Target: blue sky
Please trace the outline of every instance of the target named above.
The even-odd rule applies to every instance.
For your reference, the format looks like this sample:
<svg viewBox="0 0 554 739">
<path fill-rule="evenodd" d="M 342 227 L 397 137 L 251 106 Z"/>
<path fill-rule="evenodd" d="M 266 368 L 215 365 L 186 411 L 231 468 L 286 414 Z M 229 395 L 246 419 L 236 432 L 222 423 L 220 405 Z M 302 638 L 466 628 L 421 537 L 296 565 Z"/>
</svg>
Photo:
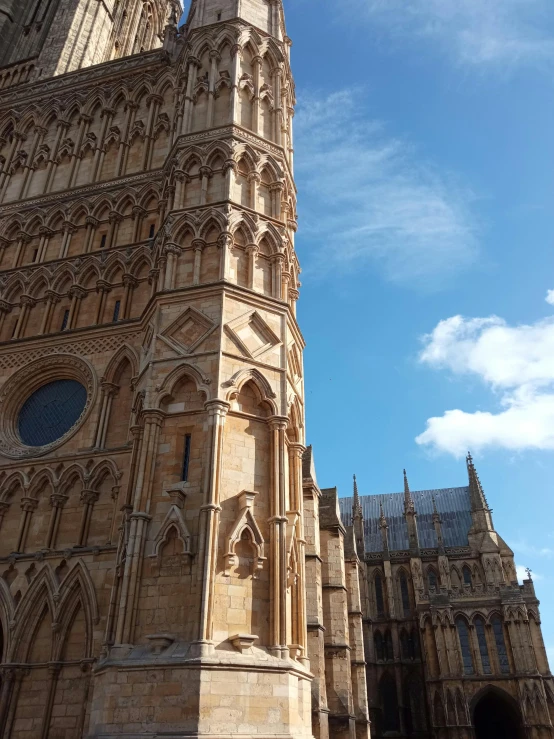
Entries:
<svg viewBox="0 0 554 739">
<path fill-rule="evenodd" d="M 494 515 L 495 527 L 514 549 L 518 565 L 533 569 L 542 611 L 545 639 L 554 665 L 554 305 L 545 300 L 554 283 L 554 11 L 545 0 L 296 0 L 285 4 L 298 99 L 295 123 L 296 174 L 299 191 L 299 228 L 297 247 L 303 268 L 299 319 L 306 341 L 307 439 L 313 446 L 320 485 L 338 485 L 341 495 L 350 495 L 353 471 L 364 494 L 402 490 L 402 468 L 406 466 L 413 490 L 466 484 L 464 453 L 471 449 Z"/>
<path fill-rule="evenodd" d="M 463 456 L 471 448 L 499 531 L 514 550 L 519 568 L 531 567 L 542 606 L 545 641 L 554 666 L 554 294 L 546 299 L 554 284 L 554 10 L 548 0 L 326 0 L 285 0 L 298 100 L 295 122 L 295 155 L 299 202 L 298 250 L 303 269 L 298 318 L 307 343 L 305 358 L 308 442 L 313 444 L 319 483 L 349 495 L 354 471 L 364 494 L 401 491 L 403 466 L 407 468 L 413 490 L 465 485 L 467 479 Z"/>
</svg>

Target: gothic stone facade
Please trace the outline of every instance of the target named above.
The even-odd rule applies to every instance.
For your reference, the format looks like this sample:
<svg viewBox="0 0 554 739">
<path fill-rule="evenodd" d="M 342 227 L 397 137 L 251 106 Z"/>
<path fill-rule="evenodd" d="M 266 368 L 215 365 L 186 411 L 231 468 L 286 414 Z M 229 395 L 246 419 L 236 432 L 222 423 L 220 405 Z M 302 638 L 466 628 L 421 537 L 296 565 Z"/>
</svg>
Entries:
<svg viewBox="0 0 554 739">
<path fill-rule="evenodd" d="M 377 735 L 471 737 L 471 685 L 494 686 L 512 696 L 526 737 L 552 737 L 552 697 L 532 585 L 505 587 L 505 569 L 482 570 L 480 591 L 455 586 L 443 563 L 455 564 L 451 552 L 430 554 L 425 550 L 366 552 L 358 507 L 351 527 L 343 525 L 335 492 L 319 490 L 304 436 L 303 340 L 296 319 L 300 269 L 294 248 L 296 221 L 292 126 L 295 97 L 281 0 L 193 0 L 185 27 L 176 29 L 180 9 L 168 0 L 41 0 L 18 3 L 0 0 L 0 313 L 0 735 L 14 739 L 224 737 L 369 739 L 369 703 Z M 493 612 L 501 614 L 508 643 L 509 674 L 462 675 L 456 661 L 456 617 L 480 607 L 492 654 Z M 412 611 L 395 614 L 393 591 L 404 556 Z M 424 696 L 409 722 L 403 715 L 405 678 L 413 675 Z M 415 577 L 434 555 L 441 584 L 428 592 Z M 403 623 L 426 638 L 412 638 L 407 665 L 401 651 Z M 507 560 L 500 538 L 489 535 L 486 557 Z M 382 608 L 375 610 L 375 570 L 382 572 Z M 389 726 L 393 706 L 401 712 Z M 455 715 L 460 729 L 448 729 Z"/>
<path fill-rule="evenodd" d="M 411 492 L 404 472 L 404 493 L 360 497 L 354 482 L 354 497 L 339 500 L 343 522 L 353 525 L 355 550 L 364 564 L 362 609 L 368 694 L 373 736 L 432 737 L 439 739 L 498 739 L 549 738 L 554 736 L 554 686 L 541 633 L 539 606 L 531 576 L 519 586 L 512 551 L 495 530 L 489 507 L 471 457 L 467 456 L 468 487 Z"/>
</svg>

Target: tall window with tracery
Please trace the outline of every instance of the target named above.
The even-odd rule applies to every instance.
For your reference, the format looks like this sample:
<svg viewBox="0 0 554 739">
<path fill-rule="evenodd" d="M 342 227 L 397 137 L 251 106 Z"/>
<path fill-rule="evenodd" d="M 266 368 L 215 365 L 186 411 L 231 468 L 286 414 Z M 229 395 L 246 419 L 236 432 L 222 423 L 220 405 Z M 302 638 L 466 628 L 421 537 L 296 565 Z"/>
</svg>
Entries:
<svg viewBox="0 0 554 739">
<path fill-rule="evenodd" d="M 468 625 L 463 618 L 458 618 L 456 622 L 462 657 L 463 670 L 464 674 L 469 675 L 474 674 L 474 669 Z"/>
<path fill-rule="evenodd" d="M 478 616 L 474 621 L 474 622 L 479 648 L 481 663 L 484 674 L 491 674 L 491 668 L 488 648 L 486 636 L 486 630 L 484 620 Z"/>
<path fill-rule="evenodd" d="M 500 669 L 503 674 L 510 673 L 510 666 L 506 646 L 502 621 L 499 616 L 494 616 L 491 620 Z"/>
<path fill-rule="evenodd" d="M 433 568 L 429 568 L 428 571 L 427 576 L 429 589 L 436 590 L 438 589 L 438 580 L 436 572 Z"/>
<path fill-rule="evenodd" d="M 405 616 L 409 616 L 411 610 L 410 605 L 410 601 L 408 583 L 407 578 L 404 572 L 401 572 L 399 580 L 400 580 L 400 591 L 403 611 Z"/>
<path fill-rule="evenodd" d="M 383 587 L 383 583 L 381 575 L 377 574 L 374 579 L 375 595 L 375 600 L 376 606 L 377 616 L 384 616 L 385 614 L 384 596 Z"/>
</svg>

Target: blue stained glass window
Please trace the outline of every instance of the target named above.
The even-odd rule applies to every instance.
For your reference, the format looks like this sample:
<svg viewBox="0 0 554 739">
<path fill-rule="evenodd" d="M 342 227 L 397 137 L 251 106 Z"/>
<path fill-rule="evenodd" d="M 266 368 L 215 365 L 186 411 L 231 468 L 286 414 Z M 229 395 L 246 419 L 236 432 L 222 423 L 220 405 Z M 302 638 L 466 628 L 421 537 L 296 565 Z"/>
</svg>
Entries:
<svg viewBox="0 0 554 739">
<path fill-rule="evenodd" d="M 18 429 L 20 437 L 24 444 L 31 446 L 41 446 L 54 442 L 68 432 L 80 417 L 86 405 L 87 393 L 85 387 L 75 380 L 64 379 L 49 383 L 36 390 L 24 403 L 19 414 Z"/>
</svg>

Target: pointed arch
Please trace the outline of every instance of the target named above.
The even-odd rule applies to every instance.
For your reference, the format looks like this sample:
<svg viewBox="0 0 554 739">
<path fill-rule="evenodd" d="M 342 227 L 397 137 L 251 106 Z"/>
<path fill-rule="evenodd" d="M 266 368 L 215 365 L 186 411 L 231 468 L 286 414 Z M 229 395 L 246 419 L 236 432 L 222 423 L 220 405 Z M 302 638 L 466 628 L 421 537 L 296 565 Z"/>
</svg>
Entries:
<svg viewBox="0 0 554 739">
<path fill-rule="evenodd" d="M 206 240 L 211 230 L 217 231 L 218 235 L 226 229 L 226 223 L 225 216 L 218 211 L 212 209 L 201 219 L 199 231 L 199 237 Z"/>
<path fill-rule="evenodd" d="M 116 383 L 116 375 L 120 368 L 121 363 L 125 358 L 131 366 L 133 378 L 138 374 L 139 360 L 136 350 L 130 345 L 125 343 L 117 350 L 111 358 L 105 370 L 103 379 L 107 382 L 112 383 Z"/>
<path fill-rule="evenodd" d="M 242 389 L 244 385 L 248 382 L 252 383 L 257 389 L 263 402 L 268 403 L 271 409 L 273 414 L 277 414 L 276 395 L 269 382 L 261 372 L 255 368 L 249 368 L 238 371 L 227 382 L 223 383 L 223 387 L 229 388 L 226 395 L 226 400 L 229 401 L 235 397 Z"/>
<path fill-rule="evenodd" d="M 117 485 L 122 476 L 122 472 L 117 467 L 113 460 L 109 459 L 106 459 L 99 462 L 92 470 L 90 474 L 90 484 L 92 489 L 95 490 L 102 484 L 106 477 L 110 477 L 115 485 Z"/>
<path fill-rule="evenodd" d="M 264 549 L 265 543 L 260 529 L 254 515 L 254 503 L 257 492 L 243 491 L 237 496 L 239 513 L 227 537 L 225 558 L 226 564 L 226 574 L 230 574 L 231 569 L 237 564 L 236 547 L 239 542 L 244 539 L 246 533 L 254 551 L 253 571 L 252 576 L 256 579 L 265 562 Z"/>
<path fill-rule="evenodd" d="M 211 394 L 209 388 L 209 384 L 196 367 L 188 363 L 183 363 L 177 367 L 168 374 L 159 388 L 154 405 L 154 407 L 159 408 L 162 402 L 167 398 L 171 396 L 177 384 L 188 375 L 195 383 L 197 391 L 205 394 L 206 400 L 210 400 Z"/>
<path fill-rule="evenodd" d="M 53 290 L 60 294 L 66 293 L 75 283 L 75 272 L 69 267 L 64 265 L 60 271 L 56 275 L 53 285 Z"/>
<path fill-rule="evenodd" d="M 192 538 L 181 511 L 178 506 L 173 504 L 167 513 L 154 539 L 153 546 L 153 554 L 150 556 L 160 557 L 162 548 L 167 540 L 170 530 L 174 528 L 177 533 L 177 538 L 183 543 L 183 554 L 192 555 L 191 542 L 192 544 Z"/>
<path fill-rule="evenodd" d="M 75 463 L 62 471 L 59 482 L 60 491 L 62 494 L 66 494 L 66 492 L 71 486 L 77 482 L 80 482 L 84 487 L 87 474 L 81 465 Z"/>
<path fill-rule="evenodd" d="M 11 661 L 24 662 L 28 661 L 29 654 L 37 631 L 44 617 L 45 607 L 54 623 L 55 605 L 54 594 L 56 590 L 56 583 L 51 567 L 45 563 L 42 568 L 37 574 L 26 592 L 15 609 L 14 616 L 15 627 L 13 632 Z"/>
<path fill-rule="evenodd" d="M 36 498 L 41 491 L 42 491 L 46 485 L 53 489 L 56 483 L 53 475 L 51 471 L 48 467 L 44 467 L 35 473 L 31 479 L 27 492 L 30 497 Z"/>
<path fill-rule="evenodd" d="M 83 607 L 88 625 L 87 657 L 92 657 L 92 625 L 99 623 L 100 617 L 96 595 L 96 591 L 89 572 L 83 560 L 79 557 L 60 584 L 57 596 L 59 598 L 56 619 L 63 633 L 63 628 L 68 626 L 68 618 L 71 612 L 72 603 L 78 596 Z"/>
</svg>

